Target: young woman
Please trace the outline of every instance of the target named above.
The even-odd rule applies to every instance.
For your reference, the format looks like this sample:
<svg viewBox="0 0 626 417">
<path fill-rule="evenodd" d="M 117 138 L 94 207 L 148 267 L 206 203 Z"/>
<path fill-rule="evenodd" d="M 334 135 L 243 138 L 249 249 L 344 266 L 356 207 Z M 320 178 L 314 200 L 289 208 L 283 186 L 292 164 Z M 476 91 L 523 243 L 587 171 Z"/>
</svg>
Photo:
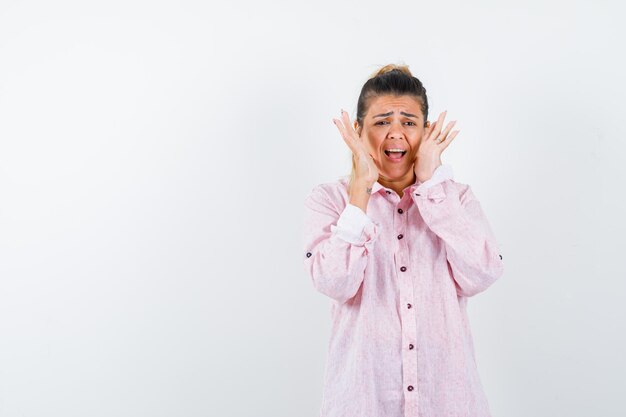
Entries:
<svg viewBox="0 0 626 417">
<path fill-rule="evenodd" d="M 332 335 L 329 344 L 320 417 L 490 417 L 489 406 L 479 378 L 466 308 L 468 298 L 485 290 L 503 274 L 503 263 L 498 244 L 476 197 L 468 185 L 454 181 L 451 166 L 441 164 L 441 154 L 458 134 L 458 130 L 450 132 L 455 122 L 451 122 L 443 129 L 445 112 L 433 123 L 428 122 L 428 104 L 425 87 L 405 66 L 387 65 L 376 72 L 364 85 L 358 100 L 356 119 L 353 126 L 343 109 L 341 119 L 332 119 L 352 153 L 352 175 L 315 186 L 305 200 L 305 214 L 303 263 L 315 289 L 331 298 Z"/>
</svg>

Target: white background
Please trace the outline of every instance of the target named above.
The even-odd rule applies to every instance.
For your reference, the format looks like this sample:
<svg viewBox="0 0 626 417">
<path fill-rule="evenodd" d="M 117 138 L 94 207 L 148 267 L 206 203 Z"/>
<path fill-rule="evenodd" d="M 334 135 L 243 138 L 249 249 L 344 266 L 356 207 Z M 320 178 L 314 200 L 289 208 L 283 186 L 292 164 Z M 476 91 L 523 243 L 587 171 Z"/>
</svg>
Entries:
<svg viewBox="0 0 626 417">
<path fill-rule="evenodd" d="M 331 120 L 344 107 L 354 119 L 359 90 L 370 74 L 386 63 L 405 63 L 428 89 L 431 121 L 444 109 L 461 130 L 441 159 L 453 167 L 456 181 L 471 184 L 500 242 L 506 274 L 487 291 L 470 299 L 469 308 L 479 371 L 495 417 L 618 416 L 625 415 L 624 248 L 624 99 L 626 92 L 623 40 L 626 36 L 619 2 L 364 2 L 207 2 L 125 1 L 3 1 L 0 5 L 0 416 L 183 416 L 318 417 L 330 320 L 330 299 L 315 291 L 304 270 L 300 231 L 304 198 L 313 186 L 350 173 L 350 153 Z"/>
</svg>

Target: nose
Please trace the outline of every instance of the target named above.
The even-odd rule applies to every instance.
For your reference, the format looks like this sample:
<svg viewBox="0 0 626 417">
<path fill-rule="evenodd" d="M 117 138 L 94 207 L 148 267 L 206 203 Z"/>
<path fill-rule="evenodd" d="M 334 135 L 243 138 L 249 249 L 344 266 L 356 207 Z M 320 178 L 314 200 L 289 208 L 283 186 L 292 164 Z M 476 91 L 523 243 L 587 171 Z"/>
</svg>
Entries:
<svg viewBox="0 0 626 417">
<path fill-rule="evenodd" d="M 403 135 L 402 136 L 402 131 L 399 125 L 399 123 L 392 122 L 390 125 L 390 129 L 388 134 L 390 139 L 402 139 Z"/>
</svg>

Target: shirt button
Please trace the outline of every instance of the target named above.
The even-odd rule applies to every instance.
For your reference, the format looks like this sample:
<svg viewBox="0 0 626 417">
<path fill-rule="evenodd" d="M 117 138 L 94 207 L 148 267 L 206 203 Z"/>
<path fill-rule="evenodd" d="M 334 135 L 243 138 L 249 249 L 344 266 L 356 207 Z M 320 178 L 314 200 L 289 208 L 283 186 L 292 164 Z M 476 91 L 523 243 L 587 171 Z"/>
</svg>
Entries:
<svg viewBox="0 0 626 417">
<path fill-rule="evenodd" d="M 501 254 L 499 255 L 500 259 L 502 259 L 502 255 Z"/>
<path fill-rule="evenodd" d="M 312 256 L 312 253 L 311 252 L 307 252 L 306 255 L 308 257 Z"/>
<path fill-rule="evenodd" d="M 403 209 L 399 208 L 398 207 L 398 211 L 397 209 L 398 213 L 402 214 L 403 213 Z"/>
<path fill-rule="evenodd" d="M 409 348 L 410 350 L 414 348 L 414 345 L 413 344 L 409 344 Z"/>
<path fill-rule="evenodd" d="M 391 194 L 391 191 L 387 190 L 386 191 L 387 194 Z"/>
<path fill-rule="evenodd" d="M 399 269 L 403 272 L 406 271 L 407 268 L 404 266 L 403 266 Z"/>
<path fill-rule="evenodd" d="M 410 385 L 407 387 L 408 391 L 412 391 L 413 390 L 413 386 L 411 385 Z"/>
<path fill-rule="evenodd" d="M 420 196 L 420 194 L 418 193 L 414 194 L 417 196 Z"/>
<path fill-rule="evenodd" d="M 407 303 L 407 308 L 409 308 L 409 309 L 413 306 L 409 303 Z"/>
<path fill-rule="evenodd" d="M 397 237 L 398 239 L 402 239 L 403 238 L 403 234 L 399 234 Z"/>
</svg>

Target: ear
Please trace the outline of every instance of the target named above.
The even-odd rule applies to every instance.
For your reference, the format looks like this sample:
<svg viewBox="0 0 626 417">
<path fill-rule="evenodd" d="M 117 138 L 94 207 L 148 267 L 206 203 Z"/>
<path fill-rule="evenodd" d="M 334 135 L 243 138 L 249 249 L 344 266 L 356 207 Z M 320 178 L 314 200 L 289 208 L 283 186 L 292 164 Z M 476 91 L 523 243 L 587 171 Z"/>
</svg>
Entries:
<svg viewBox="0 0 626 417">
<path fill-rule="evenodd" d="M 355 120 L 353 124 L 354 124 L 354 128 L 355 130 L 359 135 L 360 137 L 360 128 L 358 124 L 358 121 Z"/>
</svg>

